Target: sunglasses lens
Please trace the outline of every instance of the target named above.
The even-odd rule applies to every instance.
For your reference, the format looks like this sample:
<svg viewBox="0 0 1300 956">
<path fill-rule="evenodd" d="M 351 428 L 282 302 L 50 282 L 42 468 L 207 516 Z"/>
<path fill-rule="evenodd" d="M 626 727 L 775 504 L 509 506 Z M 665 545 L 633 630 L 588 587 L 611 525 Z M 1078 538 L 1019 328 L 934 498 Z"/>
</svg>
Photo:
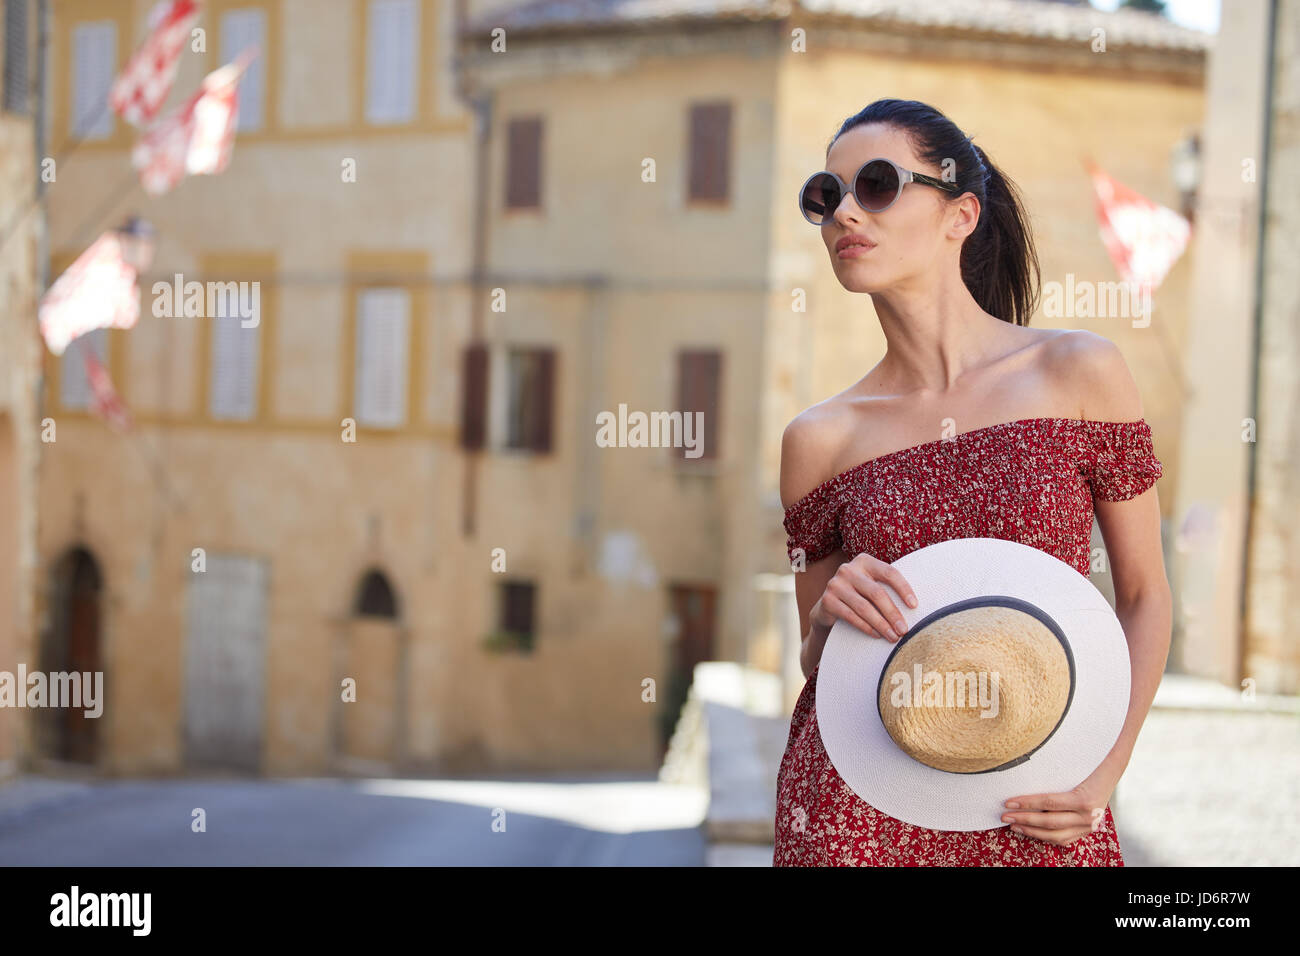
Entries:
<svg viewBox="0 0 1300 956">
<path fill-rule="evenodd" d="M 812 222 L 819 225 L 833 216 L 842 197 L 839 185 L 833 177 L 822 172 L 809 179 L 800 198 L 801 206 L 806 217 Z"/>
<path fill-rule="evenodd" d="M 881 211 L 894 201 L 899 191 L 899 180 L 897 171 L 893 165 L 882 160 L 876 160 L 864 165 L 854 185 L 855 197 L 862 208 L 868 211 Z"/>
</svg>

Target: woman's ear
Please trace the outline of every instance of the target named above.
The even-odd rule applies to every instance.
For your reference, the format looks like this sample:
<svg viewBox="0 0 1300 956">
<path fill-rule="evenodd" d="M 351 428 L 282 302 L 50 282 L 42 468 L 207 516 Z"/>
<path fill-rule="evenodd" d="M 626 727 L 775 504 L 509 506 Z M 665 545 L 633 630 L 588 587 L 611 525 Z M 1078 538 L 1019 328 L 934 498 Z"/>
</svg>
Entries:
<svg viewBox="0 0 1300 956">
<path fill-rule="evenodd" d="M 949 204 L 949 209 L 952 217 L 946 234 L 948 238 L 960 240 L 965 238 L 976 230 L 981 212 L 980 200 L 971 192 L 966 192 L 955 201 Z"/>
</svg>

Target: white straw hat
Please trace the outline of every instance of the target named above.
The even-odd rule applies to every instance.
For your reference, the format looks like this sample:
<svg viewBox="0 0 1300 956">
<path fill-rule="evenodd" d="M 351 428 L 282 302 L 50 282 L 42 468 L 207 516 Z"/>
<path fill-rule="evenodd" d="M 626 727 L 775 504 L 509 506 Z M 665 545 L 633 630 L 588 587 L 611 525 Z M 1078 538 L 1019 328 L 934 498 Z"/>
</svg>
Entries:
<svg viewBox="0 0 1300 956">
<path fill-rule="evenodd" d="M 828 638 L 817 675 L 816 705 L 823 746 L 842 779 L 861 799 L 894 818 L 929 829 L 967 831 L 1001 827 L 1005 801 L 1013 796 L 1070 791 L 1089 776 L 1114 746 L 1126 717 L 1130 686 L 1129 652 L 1121 624 L 1104 596 L 1080 572 L 1042 550 L 995 538 L 962 538 L 918 549 L 893 562 L 919 600 L 916 609 L 895 597 L 908 629 L 897 643 L 868 636 L 845 621 L 837 621 Z"/>
</svg>

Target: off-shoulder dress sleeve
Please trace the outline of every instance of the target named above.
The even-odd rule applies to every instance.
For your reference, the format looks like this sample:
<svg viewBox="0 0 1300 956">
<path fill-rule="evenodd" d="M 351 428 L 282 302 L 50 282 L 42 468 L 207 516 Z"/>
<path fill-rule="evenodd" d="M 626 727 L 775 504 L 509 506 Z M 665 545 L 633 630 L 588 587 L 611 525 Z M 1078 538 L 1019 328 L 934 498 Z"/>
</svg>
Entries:
<svg viewBox="0 0 1300 956">
<path fill-rule="evenodd" d="M 1163 474 L 1162 465 L 1154 453 L 1151 429 L 1144 419 L 1130 422 L 1084 421 L 1083 473 L 1091 487 L 1094 498 L 1107 501 L 1121 501 L 1133 498 L 1148 490 Z"/>
<path fill-rule="evenodd" d="M 793 563 L 801 549 L 805 563 L 812 563 L 830 554 L 841 546 L 841 539 L 839 523 L 843 503 L 838 492 L 838 482 L 832 481 L 820 486 L 786 509 L 783 523 L 788 535 L 787 552 Z"/>
</svg>

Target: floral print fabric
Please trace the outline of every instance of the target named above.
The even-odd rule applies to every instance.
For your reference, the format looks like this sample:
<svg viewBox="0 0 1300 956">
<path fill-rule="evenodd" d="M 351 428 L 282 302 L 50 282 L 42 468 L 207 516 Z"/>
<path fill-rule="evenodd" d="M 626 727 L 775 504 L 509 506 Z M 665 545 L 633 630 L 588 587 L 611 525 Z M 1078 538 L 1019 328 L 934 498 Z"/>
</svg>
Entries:
<svg viewBox="0 0 1300 956">
<path fill-rule="evenodd" d="M 849 557 L 865 552 L 888 563 L 924 546 L 955 538 L 994 537 L 1030 545 L 1057 557 L 1088 577 L 1094 500 L 1123 501 L 1147 491 L 1162 474 L 1146 421 L 1112 422 L 1055 418 L 1035 418 L 994 425 L 883 455 L 854 467 L 824 482 L 785 511 L 787 546 L 792 562 L 801 556 L 808 565 L 841 548 Z M 787 746 L 778 774 L 774 865 L 875 866 L 1123 866 L 1123 857 L 1109 806 L 1099 828 L 1066 848 L 1014 832 L 1009 827 L 967 832 L 936 831 L 910 825 L 880 812 L 857 796 L 840 778 L 822 746 L 815 709 L 817 667 L 809 677 L 794 710 Z"/>
</svg>

